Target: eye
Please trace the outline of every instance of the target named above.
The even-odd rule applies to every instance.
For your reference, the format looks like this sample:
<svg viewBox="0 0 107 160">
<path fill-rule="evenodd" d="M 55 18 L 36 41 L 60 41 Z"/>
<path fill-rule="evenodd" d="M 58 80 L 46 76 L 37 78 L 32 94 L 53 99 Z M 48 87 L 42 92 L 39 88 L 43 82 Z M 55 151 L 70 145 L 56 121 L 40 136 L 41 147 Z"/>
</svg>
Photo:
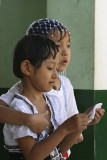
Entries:
<svg viewBox="0 0 107 160">
<path fill-rule="evenodd" d="M 48 70 L 52 70 L 53 68 L 48 67 Z"/>
<path fill-rule="evenodd" d="M 70 45 L 67 45 L 67 48 L 70 48 Z"/>
<path fill-rule="evenodd" d="M 59 49 L 60 47 L 60 45 L 56 45 L 58 46 Z"/>
</svg>

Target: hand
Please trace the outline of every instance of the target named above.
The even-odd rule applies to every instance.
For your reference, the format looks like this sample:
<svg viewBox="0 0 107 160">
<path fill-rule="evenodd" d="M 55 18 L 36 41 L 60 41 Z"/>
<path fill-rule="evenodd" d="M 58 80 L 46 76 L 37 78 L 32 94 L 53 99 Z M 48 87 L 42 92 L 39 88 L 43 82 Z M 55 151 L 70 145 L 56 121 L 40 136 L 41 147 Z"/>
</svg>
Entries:
<svg viewBox="0 0 107 160">
<path fill-rule="evenodd" d="M 63 124 L 65 128 L 65 130 L 67 133 L 67 134 L 80 131 L 81 129 L 81 132 L 86 129 L 87 129 L 88 121 L 88 115 L 84 113 L 82 114 L 76 114 L 65 121 Z"/>
<path fill-rule="evenodd" d="M 84 138 L 82 134 L 81 134 L 77 140 L 76 140 L 75 144 L 79 144 L 78 143 L 83 141 Z"/>
<path fill-rule="evenodd" d="M 93 125 L 97 124 L 104 115 L 105 110 L 103 108 L 99 108 L 97 109 L 96 110 L 96 111 L 94 119 L 93 118 L 92 122 L 89 123 L 89 125 Z M 93 108 L 94 107 L 91 107 L 89 108 L 84 112 L 88 114 Z"/>
<path fill-rule="evenodd" d="M 47 111 L 43 113 L 33 114 L 29 115 L 28 126 L 34 133 L 40 133 L 48 127 L 49 125 L 50 118 L 49 117 L 49 112 Z"/>
</svg>

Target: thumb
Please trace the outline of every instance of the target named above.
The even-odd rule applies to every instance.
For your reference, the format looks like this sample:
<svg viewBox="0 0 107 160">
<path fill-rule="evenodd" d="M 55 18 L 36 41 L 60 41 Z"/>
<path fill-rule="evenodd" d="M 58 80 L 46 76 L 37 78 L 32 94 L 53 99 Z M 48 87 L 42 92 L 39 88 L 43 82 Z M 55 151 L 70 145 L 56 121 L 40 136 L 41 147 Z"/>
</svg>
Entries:
<svg viewBox="0 0 107 160">
<path fill-rule="evenodd" d="M 89 108 L 83 113 L 89 114 L 88 113 L 93 109 L 93 106 Z"/>
</svg>

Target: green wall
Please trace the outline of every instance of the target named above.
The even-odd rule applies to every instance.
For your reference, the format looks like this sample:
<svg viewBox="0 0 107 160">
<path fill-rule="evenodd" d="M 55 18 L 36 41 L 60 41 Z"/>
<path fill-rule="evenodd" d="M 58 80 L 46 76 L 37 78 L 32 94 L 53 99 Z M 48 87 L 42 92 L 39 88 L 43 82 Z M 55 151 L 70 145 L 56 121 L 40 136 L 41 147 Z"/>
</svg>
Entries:
<svg viewBox="0 0 107 160">
<path fill-rule="evenodd" d="M 17 80 L 14 76 L 12 70 L 12 56 L 14 48 L 18 40 L 23 36 L 24 36 L 29 25 L 30 24 L 35 20 L 41 18 L 45 18 L 47 13 L 47 1 L 45 0 L 37 1 L 39 0 L 29 0 L 31 1 L 25 0 L 1 0 L 0 9 L 0 88 L 11 87 Z"/>
<path fill-rule="evenodd" d="M 106 112 L 105 112 L 105 114 L 103 118 L 99 124 L 95 126 L 95 141 L 94 145 L 95 149 L 95 160 L 107 160 L 107 113 L 106 113 L 107 112 L 106 107 L 107 109 L 107 90 L 96 90 L 94 94 L 95 96 L 95 103 L 97 103 L 102 102 L 103 104 L 103 108 L 104 108 Z"/>
<path fill-rule="evenodd" d="M 63 22 L 69 29 L 71 33 L 71 62 L 68 67 L 67 71 L 67 75 L 70 79 L 75 89 L 93 89 L 94 61 L 94 53 L 93 55 L 94 49 L 94 1 L 92 0 L 55 0 L 39 0 L 41 1 L 35 0 L 28 1 L 22 0 L 1 0 L 0 11 L 0 87 L 10 87 L 15 83 L 17 79 L 13 76 L 12 69 L 12 55 L 14 47 L 16 43 L 25 33 L 30 23 L 37 19 L 46 17 L 50 18 L 54 18 L 59 20 Z M 8 74 L 8 79 L 7 77 Z"/>
<path fill-rule="evenodd" d="M 71 62 L 68 67 L 67 72 L 67 77 L 71 80 L 73 85 L 75 89 L 93 89 L 94 85 L 94 80 L 93 82 L 94 76 L 94 28 L 94 19 L 95 5 L 95 1 L 91 0 L 48 0 L 47 3 L 47 17 L 57 19 L 63 22 L 69 29 L 71 33 Z"/>
<path fill-rule="evenodd" d="M 82 132 L 84 139 L 84 141 L 78 144 L 74 145 L 71 149 L 71 155 L 69 159 L 70 160 L 79 160 L 77 159 L 84 160 L 94 160 L 94 127 L 92 126 L 90 126 L 86 129 L 88 130 L 83 131 L 83 134 Z M 76 89 L 75 92 L 75 97 L 77 102 L 78 108 L 80 113 L 82 113 L 89 107 L 94 105 L 94 91 L 92 90 L 84 90 Z"/>
</svg>

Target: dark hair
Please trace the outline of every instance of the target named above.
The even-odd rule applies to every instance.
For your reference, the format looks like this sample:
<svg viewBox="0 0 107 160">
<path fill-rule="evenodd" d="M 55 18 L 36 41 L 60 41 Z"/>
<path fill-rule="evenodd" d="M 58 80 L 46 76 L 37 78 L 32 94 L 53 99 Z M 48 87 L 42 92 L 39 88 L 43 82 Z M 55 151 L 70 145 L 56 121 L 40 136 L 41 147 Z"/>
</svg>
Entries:
<svg viewBox="0 0 107 160">
<path fill-rule="evenodd" d="M 57 20 L 53 19 L 43 18 L 45 19 L 40 19 L 35 21 L 31 24 L 26 32 L 26 35 L 36 34 L 46 36 L 44 37 L 49 37 L 49 33 L 51 32 L 51 35 L 52 37 L 55 30 L 56 28 L 59 34 L 60 34 L 60 38 L 59 40 L 63 39 L 63 37 L 67 32 L 70 36 L 70 31 L 69 33 L 68 29 L 64 24 Z M 64 35 L 62 36 L 63 31 L 64 31 Z"/>
<path fill-rule="evenodd" d="M 13 71 L 16 77 L 21 78 L 23 78 L 23 75 L 21 71 L 21 62 L 25 60 L 29 60 L 30 63 L 35 66 L 36 69 L 39 69 L 41 66 L 44 60 L 45 60 L 51 57 L 52 56 L 55 60 L 56 55 L 58 52 L 58 46 L 51 40 L 50 39 L 43 36 L 37 35 L 28 35 L 24 36 L 21 40 L 20 39 L 16 46 L 14 51 L 13 62 Z"/>
</svg>

